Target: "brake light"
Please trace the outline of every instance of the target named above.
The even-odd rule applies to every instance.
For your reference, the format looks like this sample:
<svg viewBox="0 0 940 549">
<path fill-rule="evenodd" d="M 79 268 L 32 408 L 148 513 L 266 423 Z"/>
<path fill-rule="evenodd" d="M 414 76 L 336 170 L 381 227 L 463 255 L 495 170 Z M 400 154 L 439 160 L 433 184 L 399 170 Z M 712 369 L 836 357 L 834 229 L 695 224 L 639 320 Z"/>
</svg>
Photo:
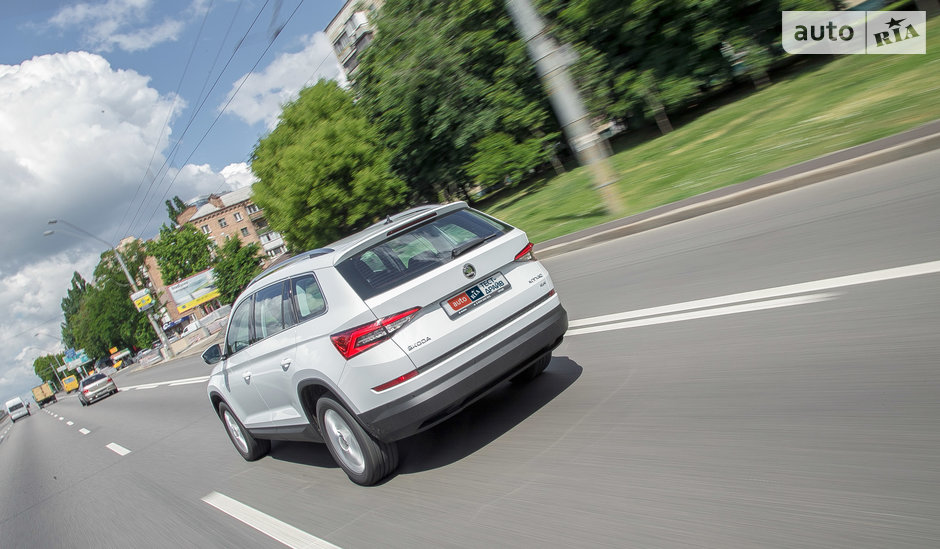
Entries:
<svg viewBox="0 0 940 549">
<path fill-rule="evenodd" d="M 530 242 L 515 256 L 515 261 L 531 261 L 536 259 L 534 255 L 533 250 L 534 244 Z"/>
<path fill-rule="evenodd" d="M 416 307 L 383 318 L 371 323 L 363 325 L 331 335 L 331 340 L 342 356 L 348 360 L 370 348 L 390 338 L 393 333 L 404 326 L 420 311 L 420 307 Z"/>
</svg>

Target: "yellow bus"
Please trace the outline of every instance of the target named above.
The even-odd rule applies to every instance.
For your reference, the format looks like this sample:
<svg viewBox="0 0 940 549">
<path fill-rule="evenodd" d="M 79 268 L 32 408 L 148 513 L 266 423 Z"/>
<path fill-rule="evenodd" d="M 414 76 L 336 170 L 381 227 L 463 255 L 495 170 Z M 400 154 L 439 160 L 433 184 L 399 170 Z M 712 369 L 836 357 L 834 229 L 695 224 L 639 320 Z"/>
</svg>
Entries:
<svg viewBox="0 0 940 549">
<path fill-rule="evenodd" d="M 64 390 L 69 393 L 79 388 L 79 383 L 76 376 L 72 374 L 72 376 L 67 377 L 62 380 Z"/>
</svg>

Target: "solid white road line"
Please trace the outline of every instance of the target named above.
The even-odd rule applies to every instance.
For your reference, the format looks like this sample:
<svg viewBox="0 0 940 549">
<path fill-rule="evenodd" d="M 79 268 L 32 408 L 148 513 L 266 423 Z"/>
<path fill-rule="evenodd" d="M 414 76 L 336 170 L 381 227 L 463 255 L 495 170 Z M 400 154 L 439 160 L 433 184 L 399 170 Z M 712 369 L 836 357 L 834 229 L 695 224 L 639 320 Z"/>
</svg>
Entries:
<svg viewBox="0 0 940 549">
<path fill-rule="evenodd" d="M 266 535 L 291 548 L 332 549 L 339 549 L 337 546 L 307 533 L 273 517 L 217 492 L 213 492 L 202 498 L 202 500 L 221 511 Z"/>
<path fill-rule="evenodd" d="M 923 263 L 802 283 L 727 295 L 638 310 L 592 317 L 569 322 L 570 328 L 603 323 L 705 308 L 811 292 L 815 292 L 850 286 L 940 272 L 940 260 Z"/>
<path fill-rule="evenodd" d="M 722 307 L 671 315 L 660 316 L 611 324 L 607 324 L 582 328 L 569 329 L 565 336 L 578 335 L 645 326 L 734 314 L 769 309 L 808 304 L 832 299 L 837 294 L 829 293 L 821 293 L 802 296 Z"/>
<path fill-rule="evenodd" d="M 105 446 L 109 449 L 122 456 L 129 454 L 131 451 L 115 443 L 110 443 Z"/>
<path fill-rule="evenodd" d="M 200 383 L 204 383 L 208 380 L 208 376 L 192 380 L 183 380 L 169 383 L 168 386 L 178 386 L 183 385 Z"/>
<path fill-rule="evenodd" d="M 90 433 L 90 431 L 89 430 L 85 428 L 82 428 L 78 430 L 81 434 L 86 435 Z"/>
</svg>

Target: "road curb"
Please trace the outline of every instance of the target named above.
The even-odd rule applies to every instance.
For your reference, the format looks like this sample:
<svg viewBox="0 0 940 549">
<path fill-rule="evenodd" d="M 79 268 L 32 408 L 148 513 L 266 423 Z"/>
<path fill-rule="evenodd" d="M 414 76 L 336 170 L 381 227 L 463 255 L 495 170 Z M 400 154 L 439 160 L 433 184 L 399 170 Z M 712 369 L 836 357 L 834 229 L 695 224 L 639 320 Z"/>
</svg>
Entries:
<svg viewBox="0 0 940 549">
<path fill-rule="evenodd" d="M 857 156 L 793 175 L 783 176 L 762 184 L 761 179 L 774 178 L 772 174 L 712 191 L 602 225 L 546 241 L 537 246 L 536 254 L 539 259 L 547 259 L 596 244 L 664 226 L 813 184 L 886 164 L 895 161 L 940 149 L 940 132 L 912 139 L 869 152 L 864 151 L 880 141 L 890 142 L 894 137 L 854 147 L 804 163 L 808 165 L 829 158 L 834 159 L 856 150 L 863 152 Z M 934 123 L 924 127 L 933 127 Z"/>
</svg>

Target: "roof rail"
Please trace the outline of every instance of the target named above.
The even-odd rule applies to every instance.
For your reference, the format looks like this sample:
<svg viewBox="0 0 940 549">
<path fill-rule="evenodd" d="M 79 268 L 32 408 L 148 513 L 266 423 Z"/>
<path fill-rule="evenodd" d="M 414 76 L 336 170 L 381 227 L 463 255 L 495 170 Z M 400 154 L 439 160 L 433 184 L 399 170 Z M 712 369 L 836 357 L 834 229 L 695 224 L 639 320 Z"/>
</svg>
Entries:
<svg viewBox="0 0 940 549">
<path fill-rule="evenodd" d="M 248 286 L 286 267 L 301 261 L 333 252 L 335 250 L 328 248 L 320 248 L 301 253 L 296 256 L 274 265 L 263 271 L 249 282 Z"/>
</svg>

